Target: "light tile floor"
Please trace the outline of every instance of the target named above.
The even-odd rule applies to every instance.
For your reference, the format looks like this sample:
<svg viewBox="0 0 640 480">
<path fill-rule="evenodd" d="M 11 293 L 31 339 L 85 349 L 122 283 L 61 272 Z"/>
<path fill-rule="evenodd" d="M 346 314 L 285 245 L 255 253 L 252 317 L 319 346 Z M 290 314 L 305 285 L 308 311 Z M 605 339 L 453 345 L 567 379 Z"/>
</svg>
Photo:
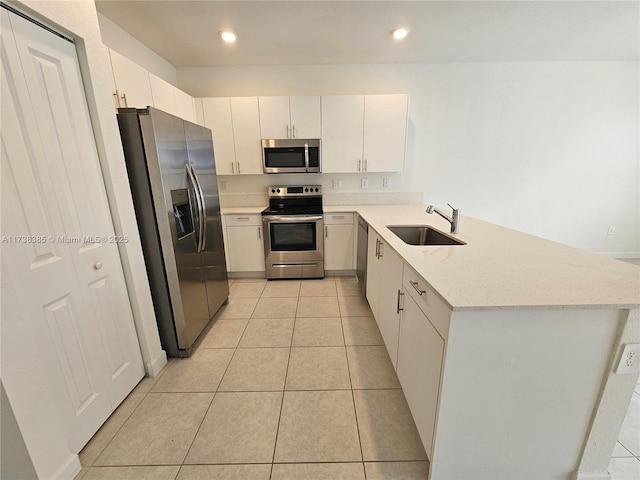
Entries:
<svg viewBox="0 0 640 480">
<path fill-rule="evenodd" d="M 168 479 L 343 480 L 426 479 L 428 472 L 428 461 L 374 319 L 354 278 L 330 278 L 319 280 L 290 280 L 269 282 L 263 279 L 231 280 L 229 304 L 220 311 L 189 359 L 172 359 L 156 379 L 144 378 L 80 453 L 83 468 L 76 480 L 119 479 Z"/>
<path fill-rule="evenodd" d="M 374 319 L 353 278 L 269 282 L 259 279 L 230 280 L 230 300 L 204 334 L 190 359 L 172 359 L 158 378 L 144 378 L 79 454 L 83 468 L 75 480 L 181 480 L 198 479 L 345 480 L 426 479 L 429 470 L 426 456 Z M 640 480 L 640 385 L 635 390 L 609 468 L 613 480 Z"/>
</svg>

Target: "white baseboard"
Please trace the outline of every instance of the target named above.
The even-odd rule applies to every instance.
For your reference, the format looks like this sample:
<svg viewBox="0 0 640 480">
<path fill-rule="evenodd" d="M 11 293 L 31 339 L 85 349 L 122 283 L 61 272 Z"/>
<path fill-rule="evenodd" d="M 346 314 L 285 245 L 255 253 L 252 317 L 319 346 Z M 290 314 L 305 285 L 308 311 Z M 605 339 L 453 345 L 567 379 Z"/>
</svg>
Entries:
<svg viewBox="0 0 640 480">
<path fill-rule="evenodd" d="M 640 258 L 640 252 L 597 252 L 598 254 L 603 255 L 609 256 L 618 259 L 633 259 Z"/>
<path fill-rule="evenodd" d="M 152 362 L 145 364 L 146 375 L 150 377 L 156 377 L 164 367 L 167 363 L 167 356 L 165 351 L 161 349 L 161 351 Z"/>
<path fill-rule="evenodd" d="M 606 471 L 604 472 L 596 472 L 598 473 L 590 472 L 577 472 L 572 476 L 573 480 L 611 480 L 610 474 Z"/>
<path fill-rule="evenodd" d="M 82 468 L 79 458 L 79 455 L 75 454 L 69 456 L 66 462 L 62 465 L 60 467 L 52 477 L 58 480 L 73 480 L 75 476 L 79 473 Z"/>
</svg>

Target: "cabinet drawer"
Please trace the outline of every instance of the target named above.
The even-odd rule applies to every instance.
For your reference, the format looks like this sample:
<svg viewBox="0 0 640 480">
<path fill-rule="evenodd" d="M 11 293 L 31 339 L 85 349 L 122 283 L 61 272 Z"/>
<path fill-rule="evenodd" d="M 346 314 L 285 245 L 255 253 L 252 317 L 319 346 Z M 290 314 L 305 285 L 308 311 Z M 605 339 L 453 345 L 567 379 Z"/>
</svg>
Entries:
<svg viewBox="0 0 640 480">
<path fill-rule="evenodd" d="M 233 215 L 229 214 L 225 214 L 225 222 L 227 226 L 244 225 L 249 225 L 262 226 L 262 216 L 255 214 L 237 214 Z"/>
<path fill-rule="evenodd" d="M 353 213 L 324 213 L 324 224 L 353 224 Z"/>
<path fill-rule="evenodd" d="M 451 311 L 449 307 L 427 284 L 412 268 L 405 264 L 403 279 L 403 286 L 408 293 L 415 301 L 418 306 L 429 319 L 442 337 L 447 339 Z"/>
</svg>

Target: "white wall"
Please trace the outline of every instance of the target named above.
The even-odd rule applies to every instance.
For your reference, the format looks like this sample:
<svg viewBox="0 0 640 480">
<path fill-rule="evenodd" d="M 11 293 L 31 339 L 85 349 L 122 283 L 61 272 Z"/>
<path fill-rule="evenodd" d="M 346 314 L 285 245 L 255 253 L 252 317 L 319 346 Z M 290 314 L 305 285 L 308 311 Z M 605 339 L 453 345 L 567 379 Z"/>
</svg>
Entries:
<svg viewBox="0 0 640 480">
<path fill-rule="evenodd" d="M 121 28 L 101 13 L 97 13 L 102 39 L 104 44 L 142 67 L 175 86 L 177 86 L 177 76 L 175 67 L 135 38 Z"/>
<path fill-rule="evenodd" d="M 498 63 L 363 65 L 324 65 L 310 66 L 178 68 L 178 86 L 195 97 L 218 96 L 396 93 L 410 93 L 410 119 L 405 173 L 392 176 L 392 189 L 424 192 L 424 202 L 445 205 L 448 201 L 469 215 L 588 250 L 623 256 L 640 256 L 639 74 L 636 62 L 530 62 L 526 63 Z M 251 192 L 257 181 L 228 176 L 230 190 Z M 351 174 L 346 183 L 347 188 L 358 188 L 360 174 Z M 375 178 L 368 191 L 382 190 L 381 179 Z M 617 227 L 614 235 L 606 235 L 609 225 Z"/>
</svg>

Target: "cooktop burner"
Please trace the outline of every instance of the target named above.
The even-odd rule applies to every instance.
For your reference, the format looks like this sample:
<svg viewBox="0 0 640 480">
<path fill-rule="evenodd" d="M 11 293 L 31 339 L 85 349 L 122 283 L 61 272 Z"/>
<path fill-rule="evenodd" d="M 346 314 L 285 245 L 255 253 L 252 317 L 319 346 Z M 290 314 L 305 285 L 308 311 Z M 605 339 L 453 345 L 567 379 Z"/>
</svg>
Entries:
<svg viewBox="0 0 640 480">
<path fill-rule="evenodd" d="M 322 197 L 320 185 L 306 185 L 302 186 L 268 186 L 269 205 L 262 213 L 262 215 L 289 215 L 322 214 Z"/>
</svg>

